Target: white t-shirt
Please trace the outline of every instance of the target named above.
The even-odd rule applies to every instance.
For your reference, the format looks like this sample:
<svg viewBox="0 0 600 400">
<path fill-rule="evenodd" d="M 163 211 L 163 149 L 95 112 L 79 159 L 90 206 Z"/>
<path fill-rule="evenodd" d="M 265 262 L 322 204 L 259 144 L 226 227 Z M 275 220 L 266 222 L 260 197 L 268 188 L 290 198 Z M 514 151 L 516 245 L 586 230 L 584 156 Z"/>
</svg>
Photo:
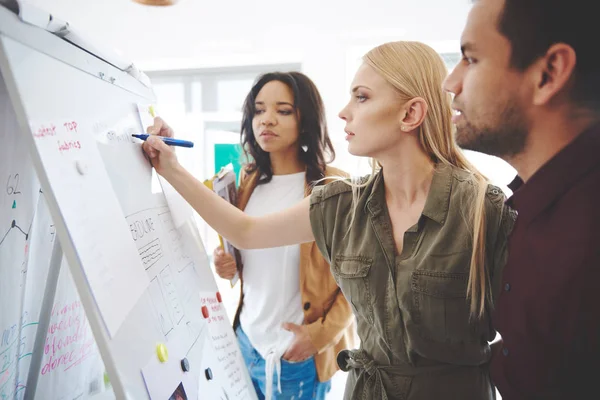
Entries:
<svg viewBox="0 0 600 400">
<path fill-rule="evenodd" d="M 284 354 L 294 338 L 294 334 L 281 328 L 284 322 L 290 322 L 301 325 L 304 319 L 299 278 L 300 245 L 294 245 L 267 249 L 241 250 L 243 266 L 244 299 L 240 317 L 240 323 L 250 342 L 263 358 L 273 358 L 277 360 Z M 250 216 L 260 216 L 288 208 L 304 199 L 305 172 L 285 175 L 275 175 L 269 183 L 256 186 L 244 211 Z"/>
</svg>

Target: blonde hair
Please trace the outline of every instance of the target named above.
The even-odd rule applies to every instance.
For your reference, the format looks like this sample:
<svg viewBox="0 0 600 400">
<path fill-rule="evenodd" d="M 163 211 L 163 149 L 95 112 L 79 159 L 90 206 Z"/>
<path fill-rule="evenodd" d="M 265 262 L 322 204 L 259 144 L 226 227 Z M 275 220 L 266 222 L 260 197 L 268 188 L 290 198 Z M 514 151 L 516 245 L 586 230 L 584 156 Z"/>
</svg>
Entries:
<svg viewBox="0 0 600 400">
<path fill-rule="evenodd" d="M 418 139 L 421 146 L 434 162 L 453 166 L 469 172 L 477 189 L 475 204 L 469 223 L 473 225 L 473 250 L 471 255 L 467 294 L 470 301 L 470 311 L 472 316 L 482 317 L 485 311 L 486 299 L 490 295 L 490 287 L 485 270 L 485 202 L 488 181 L 467 159 L 455 142 L 452 120 L 451 96 L 442 90 L 442 84 L 448 72 L 440 56 L 430 47 L 420 42 L 398 41 L 383 44 L 371 50 L 363 57 L 363 61 L 377 72 L 398 91 L 399 95 L 405 102 L 419 96 L 427 102 L 428 110 L 424 120 L 419 128 Z M 381 167 L 373 159 L 373 173 L 367 182 L 363 184 L 350 183 L 353 187 L 353 196 L 356 205 L 360 188 L 367 186 L 374 178 L 376 170 Z"/>
</svg>

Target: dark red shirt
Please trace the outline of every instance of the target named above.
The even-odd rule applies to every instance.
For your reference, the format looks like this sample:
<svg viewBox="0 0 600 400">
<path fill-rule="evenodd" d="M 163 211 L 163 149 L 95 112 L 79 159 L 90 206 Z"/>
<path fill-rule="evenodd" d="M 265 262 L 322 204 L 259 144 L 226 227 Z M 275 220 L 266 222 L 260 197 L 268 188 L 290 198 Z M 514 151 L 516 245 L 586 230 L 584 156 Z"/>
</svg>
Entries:
<svg viewBox="0 0 600 400">
<path fill-rule="evenodd" d="M 492 320 L 503 339 L 503 348 L 492 359 L 492 378 L 504 400 L 527 399 L 600 399 L 600 125 L 596 125 L 579 136 L 531 177 L 529 181 L 518 188 L 507 203 L 518 212 L 517 220 L 509 240 L 507 264 L 503 273 L 502 288 Z"/>
</svg>

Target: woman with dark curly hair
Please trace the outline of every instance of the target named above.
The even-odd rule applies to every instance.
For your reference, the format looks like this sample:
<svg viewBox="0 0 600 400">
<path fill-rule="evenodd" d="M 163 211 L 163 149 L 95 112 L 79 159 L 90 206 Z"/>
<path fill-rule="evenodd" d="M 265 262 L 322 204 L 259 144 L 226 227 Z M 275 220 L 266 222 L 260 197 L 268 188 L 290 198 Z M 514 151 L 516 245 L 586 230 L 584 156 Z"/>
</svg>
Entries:
<svg viewBox="0 0 600 400">
<path fill-rule="evenodd" d="M 241 251 L 242 264 L 237 266 L 235 259 L 220 248 L 216 248 L 214 256 L 217 273 L 223 278 L 231 279 L 238 270 L 241 278 L 241 297 L 234 321 L 234 326 L 246 363 L 259 398 L 270 397 L 286 399 L 323 399 L 330 388 L 330 379 L 337 369 L 336 354 L 350 345 L 352 311 L 336 284 L 326 262 L 314 242 L 298 245 Z M 238 195 L 238 207 L 250 215 L 257 216 L 289 207 L 309 195 L 314 185 L 322 185 L 326 176 L 341 176 L 342 172 L 326 165 L 336 156 L 327 131 L 323 102 L 315 85 L 307 76 L 298 72 L 273 72 L 259 77 L 245 100 L 241 132 L 241 141 L 246 157 L 252 161 L 244 166 Z"/>
</svg>

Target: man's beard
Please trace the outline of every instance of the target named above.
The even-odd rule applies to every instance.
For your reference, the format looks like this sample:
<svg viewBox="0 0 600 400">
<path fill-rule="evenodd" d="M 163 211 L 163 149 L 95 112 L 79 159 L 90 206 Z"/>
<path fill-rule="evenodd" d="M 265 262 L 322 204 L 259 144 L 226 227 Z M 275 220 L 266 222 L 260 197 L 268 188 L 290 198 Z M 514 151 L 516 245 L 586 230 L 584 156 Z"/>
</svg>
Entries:
<svg viewBox="0 0 600 400">
<path fill-rule="evenodd" d="M 461 148 L 499 157 L 505 160 L 510 159 L 519 154 L 524 150 L 528 135 L 528 125 L 524 116 L 518 111 L 517 107 L 505 107 L 498 120 L 501 121 L 494 126 L 483 123 L 477 126 L 468 122 L 462 127 L 457 127 L 456 138 L 457 143 Z"/>
</svg>

